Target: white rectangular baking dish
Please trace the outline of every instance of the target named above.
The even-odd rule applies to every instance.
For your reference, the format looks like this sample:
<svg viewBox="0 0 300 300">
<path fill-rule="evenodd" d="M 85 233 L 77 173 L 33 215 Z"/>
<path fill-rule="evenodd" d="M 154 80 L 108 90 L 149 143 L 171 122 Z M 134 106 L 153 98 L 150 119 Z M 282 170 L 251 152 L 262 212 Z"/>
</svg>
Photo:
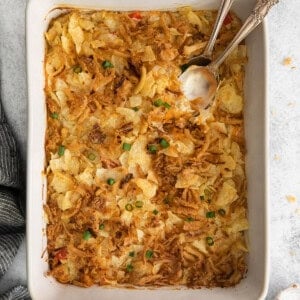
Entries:
<svg viewBox="0 0 300 300">
<path fill-rule="evenodd" d="M 127 0 L 29 0 L 27 11 L 27 52 L 29 112 L 27 187 L 27 239 L 28 283 L 31 295 L 33 299 L 51 300 L 56 299 L 75 299 L 123 300 L 127 299 L 138 300 L 166 299 L 179 300 L 212 299 L 216 300 L 253 299 L 263 299 L 266 294 L 268 285 L 268 193 L 267 159 L 268 147 L 267 138 L 268 132 L 267 111 L 268 113 L 267 92 L 267 36 L 265 23 L 257 29 L 247 38 L 246 43 L 248 47 L 249 63 L 247 67 L 245 88 L 246 98 L 245 118 L 246 126 L 248 193 L 249 216 L 250 224 L 249 237 L 250 243 L 249 266 L 247 277 L 236 287 L 223 289 L 219 288 L 192 290 L 187 289 L 179 290 L 166 289 L 152 290 L 134 290 L 102 288 L 97 286 L 87 289 L 59 284 L 53 278 L 46 276 L 48 265 L 45 259 L 41 257 L 43 251 L 46 247 L 45 226 L 43 215 L 43 204 L 45 200 L 45 180 L 43 173 L 45 159 L 44 144 L 46 121 L 46 109 L 45 105 L 43 64 L 44 56 L 44 33 L 54 12 L 48 13 L 57 7 L 72 6 L 113 10 L 147 10 L 156 9 L 169 10 L 188 5 L 200 9 L 216 9 L 221 0 L 155 0 L 149 1 Z M 256 0 L 241 0 L 235 2 L 233 9 L 243 20 L 248 15 Z"/>
</svg>

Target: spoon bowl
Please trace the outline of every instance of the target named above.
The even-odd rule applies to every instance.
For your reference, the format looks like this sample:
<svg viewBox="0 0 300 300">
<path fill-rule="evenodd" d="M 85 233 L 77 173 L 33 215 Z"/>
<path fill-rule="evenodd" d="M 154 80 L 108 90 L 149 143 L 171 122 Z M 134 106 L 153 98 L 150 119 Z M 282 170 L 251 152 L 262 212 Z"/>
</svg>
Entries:
<svg viewBox="0 0 300 300">
<path fill-rule="evenodd" d="M 180 79 L 182 86 L 182 90 L 184 94 L 189 101 L 193 101 L 197 100 L 199 105 L 203 108 L 207 108 L 213 99 L 218 86 L 218 83 L 215 76 L 213 71 L 208 67 L 204 67 L 200 66 L 192 65 L 184 72 L 182 74 L 179 79 Z"/>
</svg>

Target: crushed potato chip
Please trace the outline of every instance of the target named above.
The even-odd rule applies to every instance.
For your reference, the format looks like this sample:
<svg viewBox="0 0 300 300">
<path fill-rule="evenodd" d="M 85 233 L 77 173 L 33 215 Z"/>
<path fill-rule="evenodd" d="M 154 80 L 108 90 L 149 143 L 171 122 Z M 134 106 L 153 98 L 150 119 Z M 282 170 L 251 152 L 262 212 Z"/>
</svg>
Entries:
<svg viewBox="0 0 300 300">
<path fill-rule="evenodd" d="M 179 77 L 189 59 L 204 51 L 217 15 L 217 11 L 195 11 L 187 6 L 177 11 L 135 11 L 129 12 L 95 11 L 72 9 L 52 20 L 45 34 L 46 49 L 45 60 L 45 89 L 47 109 L 46 156 L 47 202 L 44 206 L 47 228 L 49 274 L 60 282 L 87 287 L 95 284 L 128 287 L 185 286 L 193 288 L 235 286 L 245 276 L 247 268 L 246 254 L 248 250 L 244 232 L 248 230 L 246 192 L 244 124 L 243 119 L 243 85 L 247 53 L 245 45 L 239 45 L 219 68 L 220 86 L 213 104 L 209 109 L 199 109 L 196 102 L 189 101 L 182 92 Z M 217 56 L 240 29 L 241 21 L 231 12 L 231 23 L 222 28 L 213 55 Z"/>
<path fill-rule="evenodd" d="M 216 96 L 218 101 L 220 101 L 220 107 L 222 110 L 232 114 L 238 114 L 242 112 L 243 106 L 243 100 L 241 96 L 237 94 L 234 88 L 230 84 L 226 84 L 220 88 Z"/>
</svg>

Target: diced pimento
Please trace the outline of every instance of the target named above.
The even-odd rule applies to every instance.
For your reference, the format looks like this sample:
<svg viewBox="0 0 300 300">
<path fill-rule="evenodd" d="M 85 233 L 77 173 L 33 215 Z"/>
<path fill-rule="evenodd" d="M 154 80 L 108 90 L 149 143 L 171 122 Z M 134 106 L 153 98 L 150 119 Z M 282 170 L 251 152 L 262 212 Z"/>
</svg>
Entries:
<svg viewBox="0 0 300 300">
<path fill-rule="evenodd" d="M 68 253 L 66 248 L 63 248 L 61 249 L 57 252 L 55 256 L 59 261 L 67 259 Z"/>
<path fill-rule="evenodd" d="M 142 19 L 141 13 L 137 11 L 130 13 L 129 16 L 130 18 L 140 20 Z"/>
<path fill-rule="evenodd" d="M 225 18 L 223 23 L 225 26 L 230 24 L 233 20 L 233 19 L 230 13 L 228 13 Z"/>
</svg>

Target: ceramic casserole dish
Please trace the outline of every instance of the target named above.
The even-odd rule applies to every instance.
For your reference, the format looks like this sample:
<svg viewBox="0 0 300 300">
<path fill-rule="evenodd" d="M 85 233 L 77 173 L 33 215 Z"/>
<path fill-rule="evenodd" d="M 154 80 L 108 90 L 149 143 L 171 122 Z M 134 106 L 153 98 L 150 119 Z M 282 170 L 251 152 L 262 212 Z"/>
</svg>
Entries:
<svg viewBox="0 0 300 300">
<path fill-rule="evenodd" d="M 27 60 L 29 121 L 28 132 L 27 198 L 27 248 L 28 286 L 33 299 L 106 299 L 122 300 L 127 299 L 171 299 L 175 300 L 214 299 L 230 300 L 239 299 L 263 299 L 266 295 L 268 284 L 268 175 L 267 157 L 268 149 L 267 139 L 268 131 L 267 114 L 268 110 L 267 93 L 267 35 L 265 22 L 246 39 L 249 61 L 246 69 L 245 92 L 245 131 L 247 148 L 246 163 L 246 170 L 248 182 L 248 215 L 250 226 L 249 233 L 249 244 L 248 271 L 245 278 L 236 286 L 232 288 L 194 289 L 173 289 L 169 288 L 153 289 L 125 289 L 94 286 L 86 289 L 58 283 L 51 277 L 46 275 L 48 268 L 47 255 L 41 256 L 47 245 L 45 230 L 46 225 L 43 215 L 43 205 L 46 200 L 46 180 L 43 174 L 45 165 L 45 153 L 46 105 L 44 90 L 44 61 L 45 47 L 44 34 L 52 18 L 62 11 L 55 8 L 75 7 L 89 9 L 103 9 L 117 11 L 150 10 L 173 10 L 182 6 L 190 6 L 196 9 L 217 9 L 220 0 L 183 0 L 179 2 L 174 0 L 161 1 L 157 0 L 141 2 L 134 0 L 62 0 L 29 0 L 27 10 Z M 255 0 L 235 1 L 233 9 L 242 20 L 246 18 L 254 5 Z"/>
</svg>

